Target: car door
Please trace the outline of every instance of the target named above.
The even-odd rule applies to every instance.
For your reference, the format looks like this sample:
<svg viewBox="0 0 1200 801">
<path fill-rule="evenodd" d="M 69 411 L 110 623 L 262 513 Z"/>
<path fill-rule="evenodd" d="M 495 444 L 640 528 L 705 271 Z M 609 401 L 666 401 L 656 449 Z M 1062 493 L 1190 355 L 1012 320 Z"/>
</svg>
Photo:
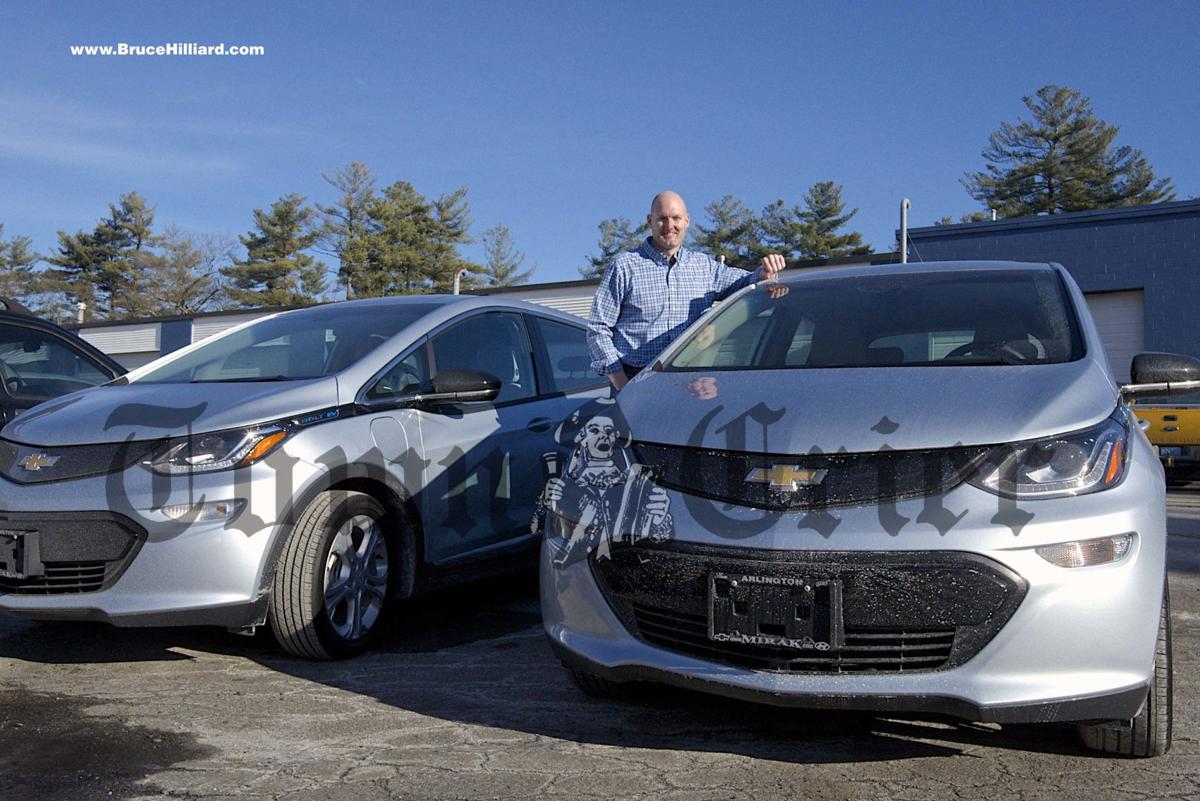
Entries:
<svg viewBox="0 0 1200 801">
<path fill-rule="evenodd" d="M 439 563 L 530 537 L 530 524 L 541 487 L 541 441 L 554 423 L 541 407 L 529 337 L 520 314 L 496 311 L 473 314 L 434 333 L 430 340 L 430 362 L 435 382 L 439 372 L 455 369 L 483 372 L 500 380 L 500 392 L 494 402 L 441 405 L 424 409 L 420 414 L 426 481 L 420 500 L 428 559 Z"/>
<path fill-rule="evenodd" d="M 538 360 L 538 375 L 543 394 L 539 414 L 552 420 L 555 428 L 591 399 L 610 396 L 610 385 L 607 379 L 592 371 L 584 326 L 531 313 L 527 318 Z M 568 443 L 558 443 L 552 438 L 546 441 L 550 451 L 556 448 L 561 458 L 570 449 Z"/>
<path fill-rule="evenodd" d="M 115 368 L 90 355 L 81 343 L 73 342 L 69 334 L 59 335 L 35 325 L 28 325 L 13 321 L 0 322 L 0 407 L 4 422 L 11 420 L 17 413 L 55 397 L 108 382 L 119 374 Z"/>
<path fill-rule="evenodd" d="M 363 389 L 358 399 L 362 407 L 382 409 L 369 415 L 370 432 L 381 465 L 390 475 L 388 479 L 418 499 L 424 485 L 425 462 L 421 431 L 421 419 L 425 412 L 411 399 L 430 390 L 427 341 L 423 340 L 397 357 Z"/>
</svg>

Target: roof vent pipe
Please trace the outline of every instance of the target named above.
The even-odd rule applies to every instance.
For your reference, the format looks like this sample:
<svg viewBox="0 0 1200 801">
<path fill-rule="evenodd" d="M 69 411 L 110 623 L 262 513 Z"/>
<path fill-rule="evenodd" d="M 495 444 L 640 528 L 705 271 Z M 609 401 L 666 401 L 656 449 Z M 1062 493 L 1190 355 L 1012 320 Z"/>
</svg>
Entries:
<svg viewBox="0 0 1200 801">
<path fill-rule="evenodd" d="M 908 211 L 911 206 L 911 202 L 908 198 L 904 198 L 901 203 L 900 208 L 900 242 L 901 264 L 907 263 L 908 259 Z"/>
</svg>

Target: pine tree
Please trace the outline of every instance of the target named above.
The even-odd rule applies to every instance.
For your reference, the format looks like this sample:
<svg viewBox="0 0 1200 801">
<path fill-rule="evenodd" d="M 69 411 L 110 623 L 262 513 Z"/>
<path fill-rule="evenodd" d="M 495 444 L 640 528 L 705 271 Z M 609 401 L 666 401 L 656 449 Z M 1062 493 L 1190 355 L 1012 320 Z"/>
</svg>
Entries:
<svg viewBox="0 0 1200 801">
<path fill-rule="evenodd" d="M 799 206 L 788 207 L 783 199 L 778 199 L 763 210 L 759 222 L 759 233 L 754 255 L 761 257 L 767 253 L 779 253 L 788 261 L 807 258 L 805 250 L 805 239 L 807 227 L 803 217 L 804 209 Z"/>
<path fill-rule="evenodd" d="M 959 220 L 955 221 L 951 216 L 947 215 L 934 222 L 934 226 L 940 226 L 956 224 L 967 224 L 981 222 L 992 221 L 991 213 L 987 211 L 975 211 L 961 214 Z"/>
<path fill-rule="evenodd" d="M 982 151 L 986 170 L 967 174 L 962 181 L 970 196 L 1006 217 L 1056 213 L 1117 206 L 1138 205 L 1170 200 L 1175 197 L 1171 179 L 1158 179 L 1141 151 L 1128 146 L 1113 147 L 1119 128 L 1096 118 L 1089 99 L 1078 90 L 1048 84 L 1022 100 L 1033 118 L 1001 123 L 1000 129 L 990 135 L 988 147 Z"/>
<path fill-rule="evenodd" d="M 45 285 L 87 305 L 95 317 L 115 319 L 146 314 L 150 311 L 141 288 L 145 273 L 157 267 L 156 256 L 152 249 L 158 242 L 152 231 L 154 211 L 138 193 L 130 192 L 121 196 L 116 204 L 109 204 L 109 216 L 100 220 L 91 233 L 80 231 L 72 235 L 59 230 L 57 254 L 47 260 L 59 269 L 49 270 L 43 278 Z"/>
<path fill-rule="evenodd" d="M 462 276 L 461 285 L 464 289 L 474 284 L 472 273 L 478 271 L 480 266 L 463 259 L 457 246 L 474 242 L 469 233 L 472 220 L 466 198 L 467 188 L 461 187 L 456 190 L 440 197 L 432 203 L 433 224 L 427 245 L 429 252 L 426 264 L 426 274 L 432 290 L 436 292 L 449 292 L 453 285 L 454 275 L 464 269 L 469 271 Z"/>
<path fill-rule="evenodd" d="M 620 216 L 604 220 L 598 226 L 600 232 L 599 247 L 600 254 L 587 257 L 588 265 L 578 269 L 584 279 L 600 279 L 613 260 L 622 251 L 635 250 L 641 245 L 648 233 L 648 227 L 645 223 L 635 228 L 629 219 Z"/>
<path fill-rule="evenodd" d="M 727 263 L 738 264 L 750 262 L 762 250 L 760 224 L 755 214 L 731 194 L 727 194 L 718 201 L 709 204 L 704 208 L 709 224 L 694 223 L 692 228 L 695 245 L 714 258 L 724 258 Z"/>
<path fill-rule="evenodd" d="M 312 304 L 318 302 L 325 288 L 325 264 L 302 252 L 312 247 L 320 236 L 320 230 L 314 227 L 316 211 L 304 205 L 305 197 L 294 193 L 281 198 L 272 205 L 269 212 L 254 209 L 255 229 L 239 237 L 247 252 L 247 258 L 219 270 L 229 281 L 228 294 L 235 303 L 244 307 L 250 307 Z"/>
<path fill-rule="evenodd" d="M 423 242 L 429 237 L 432 226 L 432 210 L 425 198 L 409 182 L 397 181 L 384 189 L 368 206 L 369 229 L 366 267 L 355 290 L 357 296 L 378 296 L 394 294 L 412 294 L 426 291 L 425 283 Z"/>
<path fill-rule="evenodd" d="M 485 263 L 474 272 L 481 278 L 483 286 L 492 287 L 504 287 L 527 283 L 536 268 L 521 272 L 524 261 L 524 254 L 517 250 L 512 240 L 509 229 L 501 223 L 487 230 L 482 237 L 485 253 Z"/>
<path fill-rule="evenodd" d="M 153 234 L 154 208 L 147 205 L 146 200 L 135 191 L 121 195 L 116 205 L 109 204 L 110 217 L 101 220 L 93 235 L 106 251 L 107 260 L 104 269 L 114 290 L 110 300 L 110 318 L 146 316 L 153 313 L 152 305 L 143 290 L 146 284 L 153 281 L 153 273 L 161 267 L 161 259 L 152 249 L 159 244 L 159 239 Z"/>
<path fill-rule="evenodd" d="M 316 206 L 324 218 L 320 244 L 324 252 L 337 258 L 339 263 L 338 278 L 346 288 L 346 298 L 353 297 L 357 292 L 358 277 L 368 269 L 370 224 L 369 209 L 375 198 L 375 176 L 367 165 L 357 161 L 336 170 L 333 175 L 321 175 L 324 180 L 340 192 L 335 204 Z"/>
<path fill-rule="evenodd" d="M 0 224 L 0 296 L 13 299 L 26 305 L 26 298 L 35 291 L 34 285 L 37 277 L 32 268 L 39 258 L 33 250 L 30 238 L 26 236 L 15 236 L 6 242 L 3 238 L 5 225 Z"/>
<path fill-rule="evenodd" d="M 805 208 L 799 214 L 803 229 L 800 241 L 800 251 L 804 258 L 830 258 L 871 253 L 871 248 L 863 243 L 861 233 L 854 231 L 846 233 L 837 233 L 857 214 L 857 207 L 846 213 L 842 187 L 833 181 L 821 181 L 814 184 L 804 195 Z"/>
</svg>

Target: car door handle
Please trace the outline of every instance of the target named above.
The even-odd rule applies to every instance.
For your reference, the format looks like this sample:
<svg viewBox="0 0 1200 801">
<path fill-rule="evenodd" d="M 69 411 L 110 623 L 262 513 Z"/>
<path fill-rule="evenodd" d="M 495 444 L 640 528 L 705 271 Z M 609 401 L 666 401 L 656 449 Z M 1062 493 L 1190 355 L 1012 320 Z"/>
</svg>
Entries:
<svg viewBox="0 0 1200 801">
<path fill-rule="evenodd" d="M 1178 419 L 1177 415 L 1164 415 L 1163 420 L 1170 422 L 1176 422 Z"/>
<path fill-rule="evenodd" d="M 536 432 L 544 432 L 550 429 L 553 424 L 552 418 L 542 417 L 531 419 L 527 425 L 528 430 Z"/>
<path fill-rule="evenodd" d="M 1174 425 L 1164 427 L 1163 432 L 1174 432 L 1179 431 L 1179 426 Z"/>
</svg>

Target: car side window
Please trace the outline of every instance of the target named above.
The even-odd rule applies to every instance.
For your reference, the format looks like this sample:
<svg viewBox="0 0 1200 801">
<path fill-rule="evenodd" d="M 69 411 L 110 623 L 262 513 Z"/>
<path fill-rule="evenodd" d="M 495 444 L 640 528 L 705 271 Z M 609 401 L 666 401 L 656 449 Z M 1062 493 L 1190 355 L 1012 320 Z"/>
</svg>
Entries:
<svg viewBox="0 0 1200 801">
<path fill-rule="evenodd" d="M 585 332 L 583 328 L 535 316 L 529 317 L 540 334 L 545 346 L 550 370 L 548 385 L 543 387 L 544 392 L 566 392 L 595 387 L 605 381 L 592 370 Z"/>
<path fill-rule="evenodd" d="M 417 393 L 428 387 L 429 381 L 428 363 L 424 343 L 392 365 L 371 387 L 365 395 L 367 400 L 377 400 L 387 398 L 397 398 Z"/>
<path fill-rule="evenodd" d="M 16 396 L 52 397 L 105 383 L 114 377 L 93 363 L 82 351 L 74 350 L 65 342 L 56 337 L 38 330 L 17 325 L 0 324 L 0 375 L 9 393 Z"/>
<path fill-rule="evenodd" d="M 485 313 L 468 318 L 437 334 L 431 341 L 435 371 L 440 372 L 451 369 L 471 370 L 498 378 L 502 386 L 495 402 L 501 403 L 534 397 L 537 391 L 529 342 L 519 316 L 507 313 Z"/>
</svg>

